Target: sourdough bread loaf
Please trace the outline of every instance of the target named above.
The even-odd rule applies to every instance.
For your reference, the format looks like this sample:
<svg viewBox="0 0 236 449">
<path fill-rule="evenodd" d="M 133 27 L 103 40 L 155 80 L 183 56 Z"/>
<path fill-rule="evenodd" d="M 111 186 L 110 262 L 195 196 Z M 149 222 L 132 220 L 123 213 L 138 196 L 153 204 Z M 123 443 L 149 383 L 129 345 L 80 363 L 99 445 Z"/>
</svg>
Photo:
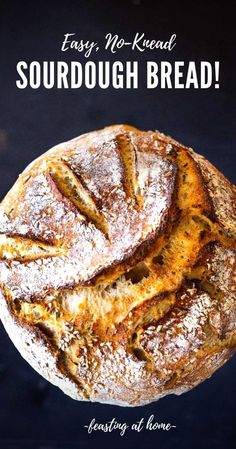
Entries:
<svg viewBox="0 0 236 449">
<path fill-rule="evenodd" d="M 96 401 L 125 406 L 144 405 L 171 393 L 180 394 L 192 388 L 210 376 L 233 355 L 236 347 L 235 329 L 236 315 L 235 291 L 236 287 L 235 259 L 236 188 L 203 157 L 159 132 L 144 132 L 130 126 L 117 125 L 83 135 L 53 148 L 28 166 L 0 205 L 0 316 L 8 334 L 22 355 L 39 373 L 74 399 Z"/>
</svg>

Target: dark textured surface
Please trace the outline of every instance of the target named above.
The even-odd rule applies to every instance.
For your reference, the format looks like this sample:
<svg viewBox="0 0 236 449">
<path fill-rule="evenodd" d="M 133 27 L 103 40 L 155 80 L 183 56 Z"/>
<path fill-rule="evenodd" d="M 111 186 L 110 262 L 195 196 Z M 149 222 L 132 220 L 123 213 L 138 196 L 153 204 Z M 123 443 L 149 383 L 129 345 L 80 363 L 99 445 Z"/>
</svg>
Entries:
<svg viewBox="0 0 236 449">
<path fill-rule="evenodd" d="M 2 198 L 26 164 L 51 146 L 81 133 L 100 128 L 108 124 L 126 122 L 144 129 L 159 129 L 202 153 L 230 179 L 235 182 L 235 145 L 236 141 L 235 118 L 235 43 L 234 26 L 235 8 L 232 3 L 200 2 L 177 3 L 173 5 L 147 2 L 71 1 L 29 5 L 25 2 L 14 3 L 8 2 L 1 6 L 1 54 L 0 113 L 0 194 Z M 0 449 L 92 448 L 97 447 L 131 448 L 152 447 L 168 448 L 230 449 L 235 447 L 235 359 L 229 362 L 210 379 L 191 392 L 179 397 L 168 397 L 157 403 L 142 408 L 126 409 L 96 404 L 76 403 L 42 379 L 27 365 L 14 348 L 6 334 L 1 327 L 0 366 L 1 399 L 0 404 Z M 80 58 L 76 53 L 67 53 L 61 56 L 60 47 L 64 32 L 76 32 L 78 37 L 101 41 L 106 32 L 116 32 L 127 38 L 134 35 L 136 31 L 145 31 L 150 38 L 167 39 L 173 33 L 177 33 L 177 47 L 167 58 L 171 60 L 221 60 L 220 82 L 222 87 L 218 90 L 144 90 L 85 90 L 18 90 L 15 86 L 16 73 L 15 66 L 17 61 L 72 59 Z M 142 417 L 146 418 L 153 413 L 158 422 L 171 422 L 178 427 L 168 432 L 127 433 L 123 438 L 116 432 L 108 434 L 95 432 L 89 437 L 83 427 L 94 417 L 101 422 L 109 421 L 113 416 L 118 421 L 130 424 Z M 122 60 L 139 57 L 139 61 L 167 59 L 165 53 L 131 55 L 127 49 L 117 56 Z M 101 58 L 108 57 L 99 53 Z"/>
</svg>

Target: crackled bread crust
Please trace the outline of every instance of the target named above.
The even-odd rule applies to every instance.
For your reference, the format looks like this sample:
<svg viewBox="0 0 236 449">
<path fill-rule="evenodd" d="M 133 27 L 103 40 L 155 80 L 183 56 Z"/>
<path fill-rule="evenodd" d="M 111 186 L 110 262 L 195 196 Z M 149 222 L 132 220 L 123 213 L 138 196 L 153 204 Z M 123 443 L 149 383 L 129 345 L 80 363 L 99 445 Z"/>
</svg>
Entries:
<svg viewBox="0 0 236 449">
<path fill-rule="evenodd" d="M 118 125 L 83 135 L 53 148 L 28 166 L 0 205 L 0 316 L 8 334 L 25 359 L 42 375 L 74 399 L 97 401 L 126 406 L 144 405 L 171 393 L 180 394 L 190 389 L 208 377 L 235 352 L 235 291 L 236 287 L 235 260 L 236 191 L 234 186 L 206 160 L 198 154 L 159 132 L 142 132 L 130 126 Z"/>
</svg>

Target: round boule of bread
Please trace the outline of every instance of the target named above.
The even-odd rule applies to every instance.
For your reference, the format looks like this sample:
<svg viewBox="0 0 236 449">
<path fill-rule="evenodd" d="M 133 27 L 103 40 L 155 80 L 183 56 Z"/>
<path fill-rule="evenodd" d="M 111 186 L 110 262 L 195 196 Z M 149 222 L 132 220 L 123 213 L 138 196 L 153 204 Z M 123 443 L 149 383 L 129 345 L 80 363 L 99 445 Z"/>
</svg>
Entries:
<svg viewBox="0 0 236 449">
<path fill-rule="evenodd" d="M 124 406 L 135 406 L 147 404 L 169 394 L 180 394 L 189 390 L 210 376 L 233 355 L 236 347 L 235 321 L 236 313 L 235 235 L 236 227 L 236 189 L 224 176 L 203 157 L 160 132 L 144 132 L 130 126 L 118 125 L 84 135 L 56 146 L 29 165 L 0 204 L 0 317 L 11 339 L 22 355 L 39 373 L 74 399 L 95 401 Z"/>
</svg>

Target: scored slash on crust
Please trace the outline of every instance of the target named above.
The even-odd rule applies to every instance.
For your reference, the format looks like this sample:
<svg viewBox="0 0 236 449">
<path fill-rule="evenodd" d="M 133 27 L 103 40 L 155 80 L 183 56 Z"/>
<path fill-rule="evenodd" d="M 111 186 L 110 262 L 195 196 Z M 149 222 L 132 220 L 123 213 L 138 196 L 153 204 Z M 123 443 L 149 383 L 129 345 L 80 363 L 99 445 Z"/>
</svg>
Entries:
<svg viewBox="0 0 236 449">
<path fill-rule="evenodd" d="M 115 141 L 118 146 L 119 154 L 123 168 L 124 173 L 123 176 L 123 182 L 124 188 L 126 195 L 127 202 L 132 204 L 138 209 L 140 209 L 144 202 L 140 190 L 138 183 L 137 170 L 137 158 L 135 146 L 132 142 L 131 137 L 127 134 L 117 135 Z"/>
<path fill-rule="evenodd" d="M 95 227 L 101 231 L 108 239 L 109 237 L 109 233 L 108 226 L 103 214 L 98 208 L 89 189 L 84 185 L 79 177 L 65 161 L 52 162 L 48 167 L 50 175 L 52 178 L 58 189 L 62 194 L 66 198 L 75 206 L 77 210 L 84 219 L 86 221 L 93 223 Z"/>
<path fill-rule="evenodd" d="M 3 259 L 11 261 L 15 260 L 20 261 L 31 260 L 35 260 L 39 258 L 56 257 L 66 253 L 64 247 L 57 247 L 53 245 L 46 244 L 32 239 L 20 236 L 11 236 L 4 234 L 0 234 L 0 259 Z"/>
</svg>

